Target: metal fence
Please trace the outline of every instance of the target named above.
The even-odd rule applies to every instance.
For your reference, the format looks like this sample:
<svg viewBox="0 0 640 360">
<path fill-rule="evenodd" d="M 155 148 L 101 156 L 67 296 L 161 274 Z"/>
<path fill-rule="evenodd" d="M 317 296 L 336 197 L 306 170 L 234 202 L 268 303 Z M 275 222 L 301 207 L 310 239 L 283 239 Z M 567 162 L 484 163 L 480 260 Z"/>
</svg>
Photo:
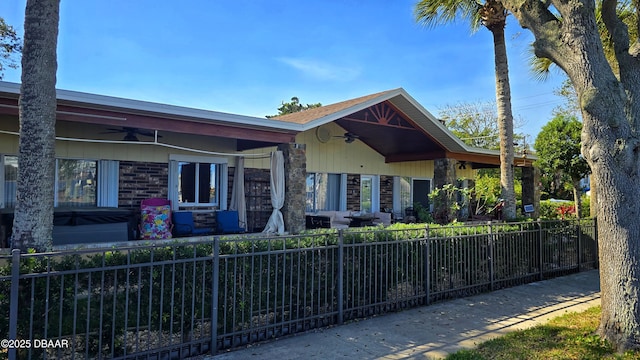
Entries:
<svg viewBox="0 0 640 360">
<path fill-rule="evenodd" d="M 154 244 L 112 249 L 69 251 L 41 254 L 21 254 L 15 249 L 11 256 L 0 257 L 0 333 L 11 342 L 4 343 L 0 357 L 27 359 L 37 358 L 76 359 L 179 359 L 345 322 L 350 320 L 423 305 L 449 298 L 465 296 L 597 267 L 596 223 L 592 220 L 577 221 L 537 222 L 392 230 L 372 229 L 320 232 L 294 236 L 266 237 L 206 238 L 199 242 Z"/>
</svg>

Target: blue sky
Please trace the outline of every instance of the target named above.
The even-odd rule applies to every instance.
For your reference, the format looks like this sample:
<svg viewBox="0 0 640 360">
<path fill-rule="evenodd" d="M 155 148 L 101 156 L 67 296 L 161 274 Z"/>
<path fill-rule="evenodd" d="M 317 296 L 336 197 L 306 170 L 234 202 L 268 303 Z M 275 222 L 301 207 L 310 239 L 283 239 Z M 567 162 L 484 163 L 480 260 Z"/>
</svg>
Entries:
<svg viewBox="0 0 640 360">
<path fill-rule="evenodd" d="M 412 11 L 416 0 L 382 1 L 330 0 L 325 2 L 278 0 L 192 0 L 183 2 L 160 0 L 61 0 L 57 88 L 262 117 L 276 113 L 281 103 L 297 95 L 302 103 L 328 104 L 381 91 L 401 87 L 437 117 L 441 109 L 461 103 L 495 101 L 495 89 L 491 32 L 483 28 L 473 34 L 465 22 L 434 28 L 426 28 L 415 23 Z M 515 131 L 529 135 L 532 143 L 541 127 L 551 119 L 551 111 L 564 100 L 553 93 L 564 77 L 556 72 L 545 82 L 534 79 L 528 68 L 528 51 L 532 37 L 528 31 L 521 29 L 513 17 L 508 18 L 507 34 L 513 113 L 524 125 Z M 22 34 L 23 30 L 25 0 L 11 0 L 0 2 L 0 14 Z M 20 82 L 20 71 L 8 69 L 5 74 L 5 81 Z"/>
</svg>

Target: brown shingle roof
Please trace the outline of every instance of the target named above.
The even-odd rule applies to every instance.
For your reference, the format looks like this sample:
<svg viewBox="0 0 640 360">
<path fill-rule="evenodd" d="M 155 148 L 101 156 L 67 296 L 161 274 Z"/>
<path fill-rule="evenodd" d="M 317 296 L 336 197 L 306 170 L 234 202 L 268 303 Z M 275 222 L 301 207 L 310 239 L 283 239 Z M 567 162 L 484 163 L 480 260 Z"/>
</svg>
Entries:
<svg viewBox="0 0 640 360">
<path fill-rule="evenodd" d="M 306 110 L 294 113 L 287 114 L 271 118 L 271 119 L 299 124 L 305 124 L 351 107 L 375 98 L 390 92 L 394 90 L 385 91 L 360 97 L 332 104 Z"/>
</svg>

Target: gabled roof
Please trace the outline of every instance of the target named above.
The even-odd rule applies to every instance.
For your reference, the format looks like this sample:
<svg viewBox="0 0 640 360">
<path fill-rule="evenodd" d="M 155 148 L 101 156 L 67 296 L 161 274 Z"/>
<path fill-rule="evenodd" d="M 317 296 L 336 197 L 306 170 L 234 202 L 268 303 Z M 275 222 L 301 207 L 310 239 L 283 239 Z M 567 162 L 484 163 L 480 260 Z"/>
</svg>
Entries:
<svg viewBox="0 0 640 360">
<path fill-rule="evenodd" d="M 331 122 L 335 122 L 342 126 L 349 132 L 359 135 L 360 139 L 385 156 L 388 162 L 439 158 L 448 157 L 475 162 L 484 160 L 491 164 L 499 164 L 499 151 L 470 147 L 464 143 L 445 127 L 443 123 L 421 105 L 402 88 L 397 88 L 303 111 L 284 115 L 272 119 L 301 125 L 304 130 L 309 130 Z M 362 116 L 358 119 L 352 119 L 354 114 L 365 112 L 363 116 L 376 111 L 376 107 L 381 104 L 386 104 L 392 110 L 384 109 L 385 114 L 372 114 L 372 116 L 385 117 L 394 116 L 391 112 L 395 112 L 406 121 L 405 126 L 378 128 L 371 126 L 375 121 L 365 121 Z M 409 126 L 413 127 L 413 132 L 407 131 Z M 395 140 L 392 136 L 396 133 Z"/>
</svg>

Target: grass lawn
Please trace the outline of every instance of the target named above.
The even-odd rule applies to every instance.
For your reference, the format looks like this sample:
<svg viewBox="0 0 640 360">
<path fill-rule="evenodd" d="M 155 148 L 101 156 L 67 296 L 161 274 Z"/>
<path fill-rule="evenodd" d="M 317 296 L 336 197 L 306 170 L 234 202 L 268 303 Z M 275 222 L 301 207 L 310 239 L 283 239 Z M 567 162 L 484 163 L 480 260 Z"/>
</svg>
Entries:
<svg viewBox="0 0 640 360">
<path fill-rule="evenodd" d="M 449 355 L 447 359 L 459 360 L 482 359 L 598 359 L 640 359 L 640 352 L 628 352 L 624 354 L 615 354 L 609 344 L 594 334 L 599 324 L 600 314 L 600 307 L 598 306 L 581 313 L 570 313 L 554 319 L 544 325 L 537 326 L 526 330 L 514 332 L 501 337 L 483 343 L 473 350 L 463 350 Z"/>
</svg>

